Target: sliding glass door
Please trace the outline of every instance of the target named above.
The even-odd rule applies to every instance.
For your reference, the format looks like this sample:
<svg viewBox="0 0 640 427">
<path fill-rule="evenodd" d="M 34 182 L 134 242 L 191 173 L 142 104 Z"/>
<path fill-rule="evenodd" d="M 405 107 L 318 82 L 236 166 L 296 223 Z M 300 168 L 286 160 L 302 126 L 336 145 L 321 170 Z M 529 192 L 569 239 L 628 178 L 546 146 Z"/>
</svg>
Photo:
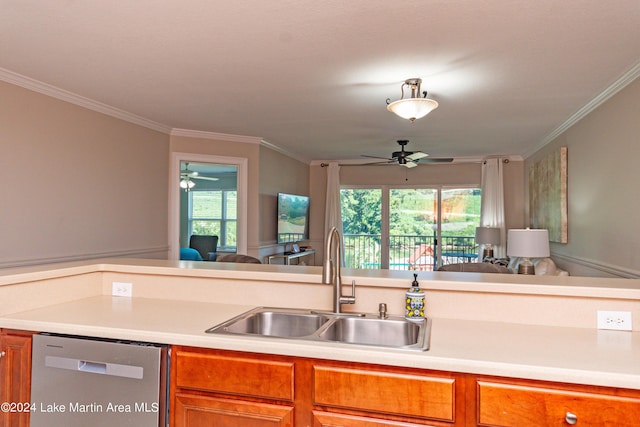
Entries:
<svg viewBox="0 0 640 427">
<path fill-rule="evenodd" d="M 480 220 L 480 190 L 476 188 L 382 188 L 342 188 L 341 196 L 346 266 L 352 268 L 377 268 L 401 270 L 433 270 L 444 263 L 476 261 L 477 247 L 474 240 L 475 230 Z"/>
<path fill-rule="evenodd" d="M 433 270 L 436 263 L 436 258 L 438 195 L 438 189 L 403 189 L 389 189 L 389 227 L 388 248 L 390 261 L 387 268 L 401 270 Z"/>
</svg>

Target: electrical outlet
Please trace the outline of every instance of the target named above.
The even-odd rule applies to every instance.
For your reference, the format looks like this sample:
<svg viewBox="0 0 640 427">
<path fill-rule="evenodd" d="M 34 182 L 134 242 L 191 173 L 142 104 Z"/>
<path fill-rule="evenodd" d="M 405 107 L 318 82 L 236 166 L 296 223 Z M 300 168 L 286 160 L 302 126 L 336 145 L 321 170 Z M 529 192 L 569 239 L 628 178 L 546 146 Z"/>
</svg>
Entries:
<svg viewBox="0 0 640 427">
<path fill-rule="evenodd" d="M 112 282 L 112 296 L 132 297 L 132 283 L 120 282 Z"/>
<path fill-rule="evenodd" d="M 632 331 L 632 319 L 631 312 L 625 311 L 607 311 L 597 310 L 597 329 L 619 330 Z"/>
</svg>

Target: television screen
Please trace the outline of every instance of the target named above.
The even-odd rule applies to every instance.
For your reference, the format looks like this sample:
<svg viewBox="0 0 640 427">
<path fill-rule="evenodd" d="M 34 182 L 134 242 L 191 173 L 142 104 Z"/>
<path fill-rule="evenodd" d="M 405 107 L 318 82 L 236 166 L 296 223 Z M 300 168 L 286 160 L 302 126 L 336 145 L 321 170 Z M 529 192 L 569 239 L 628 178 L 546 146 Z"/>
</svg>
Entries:
<svg viewBox="0 0 640 427">
<path fill-rule="evenodd" d="M 309 197 L 307 196 L 279 193 L 277 204 L 277 243 L 291 243 L 308 239 L 309 201 Z"/>
</svg>

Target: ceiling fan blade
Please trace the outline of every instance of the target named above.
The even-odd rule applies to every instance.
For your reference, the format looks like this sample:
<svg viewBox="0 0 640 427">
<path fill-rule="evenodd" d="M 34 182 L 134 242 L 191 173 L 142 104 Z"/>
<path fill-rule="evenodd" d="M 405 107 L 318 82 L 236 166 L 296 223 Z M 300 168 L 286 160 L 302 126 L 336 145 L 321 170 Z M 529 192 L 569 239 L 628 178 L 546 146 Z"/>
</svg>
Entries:
<svg viewBox="0 0 640 427">
<path fill-rule="evenodd" d="M 388 161 L 395 160 L 389 158 L 377 156 L 367 155 L 361 155 L 361 157 L 370 158 L 386 160 L 390 160 Z"/>
<path fill-rule="evenodd" d="M 190 177 L 193 179 L 206 180 L 213 181 L 217 181 L 220 179 L 215 177 L 196 176 L 194 176 Z"/>
<path fill-rule="evenodd" d="M 453 162 L 454 159 L 452 158 L 424 158 L 419 161 L 422 163 L 449 163 Z"/>
<path fill-rule="evenodd" d="M 394 160 L 388 160 L 379 162 L 365 163 L 358 165 L 360 166 L 372 166 L 370 165 L 376 166 L 385 165 L 394 164 L 397 162 Z"/>
<path fill-rule="evenodd" d="M 405 157 L 409 160 L 413 160 L 412 161 L 418 160 L 424 158 L 428 156 L 428 154 L 421 152 L 415 152 Z"/>
<path fill-rule="evenodd" d="M 401 165 L 407 168 L 413 168 L 419 165 L 415 162 L 411 161 L 407 161 L 406 163 L 402 164 Z"/>
</svg>

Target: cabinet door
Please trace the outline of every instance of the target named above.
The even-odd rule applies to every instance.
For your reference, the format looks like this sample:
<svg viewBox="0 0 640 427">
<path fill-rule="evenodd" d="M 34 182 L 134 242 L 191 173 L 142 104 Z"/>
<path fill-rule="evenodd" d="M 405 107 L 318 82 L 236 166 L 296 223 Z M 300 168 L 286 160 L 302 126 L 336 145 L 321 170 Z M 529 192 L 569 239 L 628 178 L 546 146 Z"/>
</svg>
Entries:
<svg viewBox="0 0 640 427">
<path fill-rule="evenodd" d="M 232 399 L 218 398 L 182 393 L 177 393 L 175 397 L 175 427 L 233 427 L 237 426 L 248 427 L 293 427 L 293 407 L 289 406 L 252 402 L 248 402 Z"/>
<path fill-rule="evenodd" d="M 478 381 L 478 406 L 479 426 L 557 426 L 575 424 L 579 426 L 637 426 L 640 421 L 640 399 L 586 391 L 574 391 L 525 385 L 506 384 L 495 382 Z"/>
<path fill-rule="evenodd" d="M 3 332 L 0 335 L 0 379 L 0 402 L 6 402 L 13 406 L 7 411 L 0 412 L 0 425 L 8 427 L 29 427 L 29 414 L 22 405 L 30 401 L 31 355 L 31 335 L 22 335 Z"/>
<path fill-rule="evenodd" d="M 396 427 L 426 427 L 422 424 L 418 424 L 395 421 L 389 421 L 382 419 L 372 418 L 359 416 L 334 413 L 330 413 L 318 411 L 313 411 L 313 427 Z"/>
<path fill-rule="evenodd" d="M 313 404 L 318 407 L 343 408 L 352 410 L 436 420 L 453 423 L 455 419 L 455 378 L 426 375 L 414 375 L 361 368 L 343 368 L 335 366 L 325 366 L 318 364 L 313 369 Z"/>
</svg>

